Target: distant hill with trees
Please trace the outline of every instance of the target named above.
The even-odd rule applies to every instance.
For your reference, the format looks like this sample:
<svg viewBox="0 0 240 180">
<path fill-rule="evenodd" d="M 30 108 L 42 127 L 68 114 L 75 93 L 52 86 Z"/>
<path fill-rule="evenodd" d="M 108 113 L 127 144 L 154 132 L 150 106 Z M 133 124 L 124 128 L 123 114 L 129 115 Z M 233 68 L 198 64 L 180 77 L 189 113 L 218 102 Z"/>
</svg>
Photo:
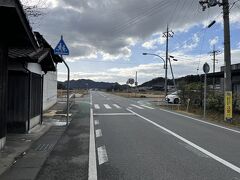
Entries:
<svg viewBox="0 0 240 180">
<path fill-rule="evenodd" d="M 118 89 L 122 90 L 127 88 L 129 86 L 127 85 L 120 85 L 119 83 L 115 82 L 116 83 L 104 82 L 97 82 L 92 80 L 86 79 L 81 79 L 77 80 L 71 80 L 70 83 L 70 89 L 106 89 L 104 90 L 113 89 Z M 66 89 L 67 85 L 67 81 L 63 82 L 58 81 L 58 89 Z"/>
</svg>

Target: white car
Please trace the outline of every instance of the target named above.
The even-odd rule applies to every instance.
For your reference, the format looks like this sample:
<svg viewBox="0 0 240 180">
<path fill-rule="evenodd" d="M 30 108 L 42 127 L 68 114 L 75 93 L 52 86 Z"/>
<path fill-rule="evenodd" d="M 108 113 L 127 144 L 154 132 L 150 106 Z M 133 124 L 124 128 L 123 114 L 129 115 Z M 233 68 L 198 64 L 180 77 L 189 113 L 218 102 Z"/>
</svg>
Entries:
<svg viewBox="0 0 240 180">
<path fill-rule="evenodd" d="M 176 91 L 170 94 L 165 97 L 166 102 L 175 104 L 179 104 L 180 103 L 180 99 L 179 95 L 180 91 Z"/>
</svg>

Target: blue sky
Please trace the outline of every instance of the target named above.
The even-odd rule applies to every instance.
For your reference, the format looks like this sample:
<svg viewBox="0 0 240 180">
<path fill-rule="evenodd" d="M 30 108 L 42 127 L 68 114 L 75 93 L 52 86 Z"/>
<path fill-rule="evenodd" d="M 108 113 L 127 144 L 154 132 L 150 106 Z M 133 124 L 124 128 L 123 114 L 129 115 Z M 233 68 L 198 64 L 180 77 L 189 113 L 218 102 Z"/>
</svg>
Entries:
<svg viewBox="0 0 240 180">
<path fill-rule="evenodd" d="M 156 53 L 165 58 L 165 39 L 161 36 L 165 30 L 168 22 L 170 30 L 174 31 L 174 37 L 169 39 L 169 54 L 173 55 L 178 61 L 172 63 L 175 76 L 179 77 L 191 74 L 202 73 L 202 65 L 207 61 L 212 67 L 212 61 L 209 52 L 212 51 L 213 45 L 222 52 L 217 57 L 218 61 L 217 72 L 223 64 L 223 31 L 221 7 L 213 7 L 203 12 L 200 7 L 197 0 L 177 0 L 173 1 L 161 0 L 144 0 L 140 3 L 136 0 L 104 0 L 100 1 L 94 0 L 84 0 L 80 1 L 72 0 L 56 0 L 52 1 L 47 1 L 47 12 L 39 27 L 36 27 L 52 45 L 54 47 L 62 34 L 70 50 L 70 55 L 66 59 L 71 69 L 71 79 L 79 79 L 83 78 L 101 81 L 118 82 L 122 84 L 126 82 L 128 78 L 133 77 L 138 70 L 140 84 L 153 78 L 160 76 L 164 76 L 163 64 L 161 60 L 152 56 L 143 56 L 142 52 Z M 240 2 L 238 1 L 232 6 L 235 0 L 230 0 L 231 14 L 230 13 L 231 25 L 231 37 L 232 59 L 232 64 L 240 62 L 240 10 L 239 12 Z M 60 64 L 58 67 L 58 80 L 66 80 L 66 71 L 64 66 Z M 205 28 L 212 20 L 218 21 L 210 28 Z M 169 70 L 169 77 L 171 78 Z"/>
</svg>

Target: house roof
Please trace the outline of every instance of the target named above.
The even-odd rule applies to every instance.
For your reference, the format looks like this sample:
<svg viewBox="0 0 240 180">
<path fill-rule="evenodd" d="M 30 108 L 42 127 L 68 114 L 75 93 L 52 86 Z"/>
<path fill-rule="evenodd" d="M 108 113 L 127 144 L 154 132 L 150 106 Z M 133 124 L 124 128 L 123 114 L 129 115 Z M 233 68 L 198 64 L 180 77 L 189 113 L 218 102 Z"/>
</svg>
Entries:
<svg viewBox="0 0 240 180">
<path fill-rule="evenodd" d="M 8 55 L 10 59 L 13 59 L 18 61 L 27 62 L 39 63 L 41 65 L 44 72 L 51 71 L 56 71 L 56 64 L 63 61 L 60 56 L 54 54 L 54 50 L 39 32 L 33 33 L 33 32 L 26 15 L 21 4 L 19 0 L 0 0 L 0 19 L 1 23 L 0 34 L 0 41 L 4 42 L 8 47 Z"/>
<path fill-rule="evenodd" d="M 10 47 L 14 46 L 23 47 L 27 47 L 35 49 L 39 48 L 38 42 L 36 40 L 26 15 L 24 12 L 23 8 L 19 0 L 1 0 L 0 3 L 0 20 L 1 24 L 0 33 L 0 40 L 6 44 Z"/>
</svg>

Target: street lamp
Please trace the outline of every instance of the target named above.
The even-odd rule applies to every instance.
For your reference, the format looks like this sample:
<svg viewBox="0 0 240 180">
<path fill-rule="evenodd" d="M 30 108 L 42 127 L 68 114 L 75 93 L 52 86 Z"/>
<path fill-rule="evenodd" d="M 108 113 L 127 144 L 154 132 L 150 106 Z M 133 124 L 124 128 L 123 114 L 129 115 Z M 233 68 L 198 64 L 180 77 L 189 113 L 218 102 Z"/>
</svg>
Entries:
<svg viewBox="0 0 240 180">
<path fill-rule="evenodd" d="M 174 58 L 175 57 L 170 55 L 168 59 L 169 59 L 169 62 L 171 70 L 173 81 L 175 90 L 177 90 L 176 85 L 176 84 L 173 71 L 172 68 L 171 61 L 171 57 L 173 61 L 178 61 L 178 60 Z"/>
<path fill-rule="evenodd" d="M 150 55 L 159 57 L 164 63 L 165 73 L 165 96 L 167 96 L 167 69 L 165 60 L 160 56 L 156 54 L 148 53 L 142 53 L 142 55 Z"/>
</svg>

